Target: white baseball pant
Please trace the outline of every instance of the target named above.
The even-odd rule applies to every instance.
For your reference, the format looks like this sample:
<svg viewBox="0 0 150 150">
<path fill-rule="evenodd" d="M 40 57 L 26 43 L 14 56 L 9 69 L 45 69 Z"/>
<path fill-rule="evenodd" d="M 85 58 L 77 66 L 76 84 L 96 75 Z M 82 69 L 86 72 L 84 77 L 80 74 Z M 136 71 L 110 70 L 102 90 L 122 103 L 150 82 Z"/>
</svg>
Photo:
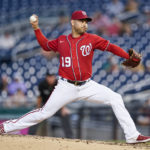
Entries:
<svg viewBox="0 0 150 150">
<path fill-rule="evenodd" d="M 121 95 L 104 86 L 104 85 L 99 84 L 94 81 L 91 80 L 81 86 L 76 86 L 61 79 L 60 80 L 59 78 L 58 83 L 53 92 L 49 98 L 47 102 L 42 108 L 34 110 L 26 114 L 18 119 L 13 120 L 9 120 L 4 123 L 4 129 L 6 133 L 26 128 L 34 125 L 50 117 L 56 113 L 60 108 L 69 103 L 75 101 L 80 100 L 84 100 L 106 104 L 111 106 L 123 130 L 125 135 L 126 140 L 134 138 L 137 138 L 140 133 L 137 130 L 134 123 L 124 105 Z"/>
</svg>

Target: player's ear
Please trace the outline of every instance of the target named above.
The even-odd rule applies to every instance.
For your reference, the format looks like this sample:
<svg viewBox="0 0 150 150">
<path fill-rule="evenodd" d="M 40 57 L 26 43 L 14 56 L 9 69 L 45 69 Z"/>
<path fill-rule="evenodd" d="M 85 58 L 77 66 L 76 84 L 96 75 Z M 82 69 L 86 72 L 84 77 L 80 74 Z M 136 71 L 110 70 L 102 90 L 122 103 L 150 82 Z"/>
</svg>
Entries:
<svg viewBox="0 0 150 150">
<path fill-rule="evenodd" d="M 71 20 L 71 25 L 74 26 L 74 20 Z"/>
</svg>

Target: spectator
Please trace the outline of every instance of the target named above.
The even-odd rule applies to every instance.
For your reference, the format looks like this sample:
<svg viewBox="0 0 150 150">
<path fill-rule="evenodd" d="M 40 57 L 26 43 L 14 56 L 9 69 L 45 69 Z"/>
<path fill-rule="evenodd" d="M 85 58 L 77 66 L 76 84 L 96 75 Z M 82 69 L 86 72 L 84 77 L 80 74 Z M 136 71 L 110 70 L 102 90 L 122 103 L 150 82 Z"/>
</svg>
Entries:
<svg viewBox="0 0 150 150">
<path fill-rule="evenodd" d="M 145 23 L 146 24 L 149 26 L 150 26 L 150 6 L 145 6 L 144 8 L 144 12 L 142 17 L 141 18 L 141 23 Z"/>
<path fill-rule="evenodd" d="M 123 25 L 117 17 L 113 17 L 112 20 L 112 21 L 110 25 L 109 27 L 108 25 L 107 31 L 107 35 L 110 36 L 116 36 L 120 35 L 121 29 L 122 29 L 122 25 Z"/>
<path fill-rule="evenodd" d="M 104 62 L 103 69 L 108 73 L 112 73 L 119 72 L 119 68 L 118 59 L 111 56 L 107 59 L 109 60 L 105 63 Z"/>
<path fill-rule="evenodd" d="M 13 95 L 7 98 L 4 103 L 3 106 L 9 108 L 25 107 L 27 106 L 27 99 L 25 95 L 22 91 L 21 89 L 18 89 L 16 93 Z"/>
<path fill-rule="evenodd" d="M 134 0 L 128 0 L 127 5 L 126 3 L 125 10 L 126 12 L 137 13 L 138 11 L 138 2 Z"/>
<path fill-rule="evenodd" d="M 150 60 L 147 60 L 145 64 L 145 70 L 146 72 L 150 72 Z"/>
<path fill-rule="evenodd" d="M 11 32 L 6 31 L 0 38 L 0 49 L 10 50 L 8 49 L 10 49 L 15 45 L 16 41 L 14 37 L 9 33 Z"/>
<path fill-rule="evenodd" d="M 8 96 L 5 100 L 3 104 L 4 107 L 12 108 L 21 107 L 27 106 L 27 99 L 25 93 L 26 95 L 26 89 L 27 91 L 25 84 L 21 81 L 21 77 L 17 72 L 15 75 L 14 73 L 13 81 L 9 84 L 8 85 Z"/>
<path fill-rule="evenodd" d="M 110 61 L 109 59 L 111 66 L 111 72 L 119 72 L 119 63 L 118 59 L 114 57 L 110 57 Z"/>
<path fill-rule="evenodd" d="M 107 15 L 103 15 L 101 12 L 97 12 L 94 14 L 94 18 L 92 24 L 96 29 L 99 34 L 104 33 L 102 34 L 107 34 L 107 28 L 111 25 L 111 21 L 109 17 Z"/>
<path fill-rule="evenodd" d="M 41 81 L 39 85 L 39 89 L 40 95 L 37 100 L 37 107 L 40 108 L 42 107 L 40 106 L 44 106 L 44 105 L 47 101 L 49 97 L 53 91 L 53 90 L 57 84 L 56 76 L 53 74 L 51 74 L 47 73 L 46 78 L 42 81 Z M 67 138 L 73 138 L 72 129 L 71 130 L 70 119 L 69 121 L 70 117 L 70 111 L 65 107 L 64 107 L 58 111 L 58 112 L 54 115 L 59 117 L 61 121 L 63 130 L 64 130 L 65 136 Z M 38 125 L 31 127 L 29 131 L 29 134 L 36 134 L 37 130 L 39 133 L 37 133 L 43 136 L 48 136 L 48 130 L 47 132 L 48 128 L 48 123 L 46 119 L 45 121 L 44 121 Z"/>
<path fill-rule="evenodd" d="M 112 2 L 107 5 L 106 9 L 107 11 L 110 16 L 116 16 L 122 12 L 123 12 L 124 8 L 124 6 L 122 2 L 118 0 L 112 0 Z"/>
<path fill-rule="evenodd" d="M 131 36 L 132 35 L 132 31 L 129 23 L 123 23 L 120 30 L 120 34 L 118 35 L 122 36 L 124 35 Z"/>
<path fill-rule="evenodd" d="M 17 90 L 21 90 L 25 95 L 27 90 L 25 85 L 21 80 L 21 76 L 20 75 L 16 73 L 17 74 L 14 74 L 13 80 L 8 86 L 8 93 L 10 96 L 15 94 L 19 91 Z"/>
<path fill-rule="evenodd" d="M 121 21 L 128 22 L 134 22 L 135 24 L 135 21 L 138 21 L 139 14 L 139 10 L 138 5 L 139 5 L 137 1 L 133 0 L 128 0 L 127 4 L 126 4 L 124 12 L 120 14 L 117 16 Z"/>
<path fill-rule="evenodd" d="M 92 24 L 93 27 L 96 28 L 96 32 L 98 32 L 98 34 L 104 34 L 108 36 L 117 35 L 121 32 L 120 31 L 122 25 L 120 21 L 115 17 L 114 16 L 111 20 L 107 15 L 105 15 L 99 12 L 96 12 L 94 16 L 95 16 Z"/>
<path fill-rule="evenodd" d="M 1 79 L 0 86 L 0 91 L 1 95 L 3 91 L 4 92 L 7 93 L 8 91 L 8 79 L 7 75 L 3 75 Z"/>
<path fill-rule="evenodd" d="M 63 30 L 67 29 L 65 30 L 70 29 L 71 29 L 69 23 L 69 17 L 65 15 L 66 14 L 62 11 L 59 15 L 59 17 L 58 26 L 60 31 Z"/>
<path fill-rule="evenodd" d="M 139 116 L 137 120 L 139 124 L 144 125 L 150 125 L 150 98 L 147 100 L 146 100 L 139 112 L 140 112 L 141 115 Z"/>
<path fill-rule="evenodd" d="M 0 97 L 1 95 L 0 103 L 1 107 L 7 98 L 8 94 L 8 76 L 6 75 L 2 75 L 0 83 Z"/>
</svg>

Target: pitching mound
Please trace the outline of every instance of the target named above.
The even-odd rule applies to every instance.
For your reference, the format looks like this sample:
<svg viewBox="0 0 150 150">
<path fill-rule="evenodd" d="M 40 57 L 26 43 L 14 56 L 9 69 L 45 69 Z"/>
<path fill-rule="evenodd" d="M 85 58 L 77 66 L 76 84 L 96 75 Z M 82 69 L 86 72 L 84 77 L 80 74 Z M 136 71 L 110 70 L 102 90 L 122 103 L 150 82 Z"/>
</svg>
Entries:
<svg viewBox="0 0 150 150">
<path fill-rule="evenodd" d="M 145 150 L 150 149 L 150 145 L 148 144 L 129 145 L 120 143 L 106 142 L 93 141 L 77 140 L 78 139 L 72 140 L 57 138 L 44 137 L 34 136 L 25 136 L 7 135 L 3 135 L 1 136 L 0 137 L 0 150 Z"/>
</svg>

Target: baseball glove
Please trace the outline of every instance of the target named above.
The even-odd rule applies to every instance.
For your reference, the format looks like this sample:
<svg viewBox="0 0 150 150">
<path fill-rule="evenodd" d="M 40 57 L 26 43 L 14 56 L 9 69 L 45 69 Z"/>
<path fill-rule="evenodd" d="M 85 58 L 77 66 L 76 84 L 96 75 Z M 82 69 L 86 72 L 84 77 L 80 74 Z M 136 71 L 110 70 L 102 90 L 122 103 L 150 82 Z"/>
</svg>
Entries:
<svg viewBox="0 0 150 150">
<path fill-rule="evenodd" d="M 129 54 L 129 59 L 126 60 L 122 62 L 122 66 L 123 65 L 127 67 L 132 68 L 136 67 L 140 64 L 142 56 L 141 58 L 141 54 L 137 53 L 133 48 L 130 48 L 128 52 Z"/>
</svg>

